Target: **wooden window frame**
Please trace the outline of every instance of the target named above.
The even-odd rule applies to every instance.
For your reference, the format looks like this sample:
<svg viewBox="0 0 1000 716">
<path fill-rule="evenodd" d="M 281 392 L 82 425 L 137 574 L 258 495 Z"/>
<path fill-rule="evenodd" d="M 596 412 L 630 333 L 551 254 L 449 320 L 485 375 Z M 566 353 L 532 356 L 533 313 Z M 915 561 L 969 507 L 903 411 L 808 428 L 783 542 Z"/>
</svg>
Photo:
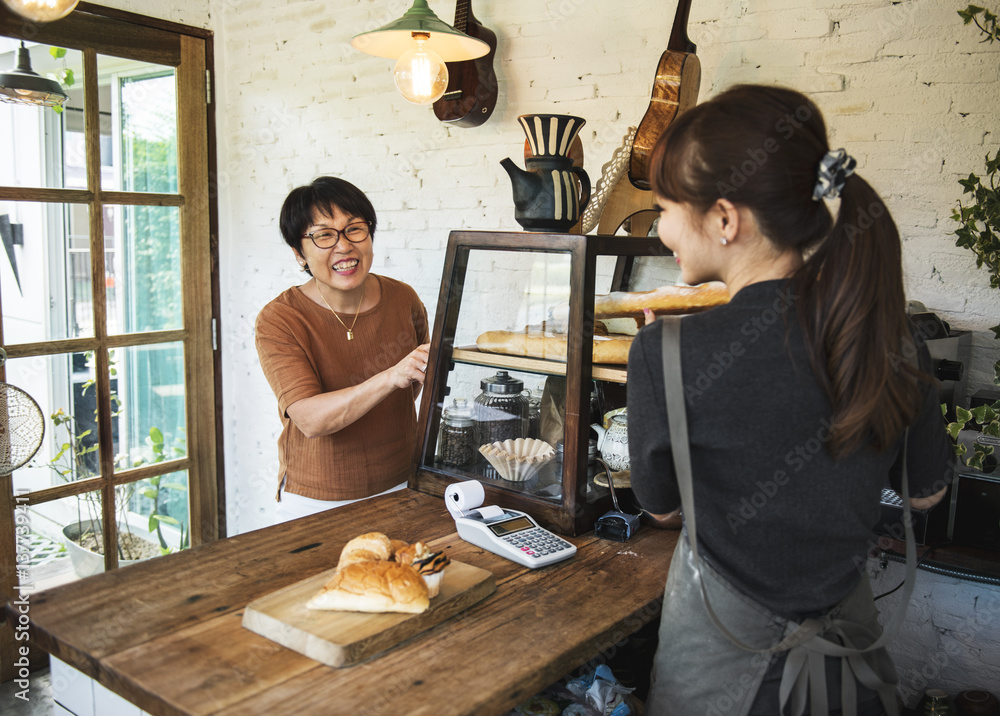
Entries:
<svg viewBox="0 0 1000 716">
<path fill-rule="evenodd" d="M 184 278 L 183 325 L 182 329 L 107 336 L 104 285 L 93 281 L 95 330 L 93 336 L 6 346 L 9 358 L 95 351 L 97 404 L 109 407 L 98 411 L 100 476 L 34 491 L 15 500 L 11 475 L 0 475 L 0 594 L 2 600 L 18 598 L 14 506 L 30 505 L 101 489 L 103 514 L 112 516 L 115 486 L 175 470 L 189 471 L 189 525 L 191 546 L 226 537 L 222 428 L 221 356 L 216 341 L 220 314 L 218 252 L 218 212 L 214 179 L 217 175 L 214 106 L 209 90 L 213 85 L 213 32 L 82 2 L 71 15 L 50 24 L 36 24 L 22 19 L 0 4 L 0 35 L 82 51 L 86 98 L 97 97 L 97 55 L 110 55 L 175 67 L 177 76 L 178 138 L 178 194 L 146 194 L 101 189 L 98 105 L 86 100 L 84 109 L 87 156 L 87 189 L 0 187 L 0 200 L 86 204 L 90 207 L 91 275 L 104 275 L 103 205 L 179 206 L 181 238 L 181 274 Z M 116 472 L 111 441 L 110 383 L 108 349 L 182 341 L 184 348 L 186 430 L 189 436 L 187 455 L 182 459 Z M 0 683 L 14 678 L 16 645 L 12 623 L 0 623 Z M 108 519 L 104 533 L 106 568 L 117 568 L 117 526 Z M 204 397 L 211 396 L 210 408 L 206 407 Z M 0 365 L 0 381 L 7 377 Z"/>
</svg>

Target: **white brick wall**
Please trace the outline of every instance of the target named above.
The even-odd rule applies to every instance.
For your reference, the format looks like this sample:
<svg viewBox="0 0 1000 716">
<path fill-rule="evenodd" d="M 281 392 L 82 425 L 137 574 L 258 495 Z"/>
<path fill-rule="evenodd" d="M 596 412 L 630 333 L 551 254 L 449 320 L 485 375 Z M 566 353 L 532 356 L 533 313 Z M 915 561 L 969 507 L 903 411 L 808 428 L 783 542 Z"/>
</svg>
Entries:
<svg viewBox="0 0 1000 716">
<path fill-rule="evenodd" d="M 375 270 L 411 283 L 434 313 L 447 232 L 457 228 L 516 230 L 509 180 L 498 162 L 508 155 L 520 165 L 523 136 L 514 118 L 538 111 L 576 114 L 588 120 L 581 134 L 587 170 L 594 181 L 630 126 L 638 124 L 647 107 L 654 71 L 671 29 L 674 4 L 660 0 L 475 0 L 474 13 L 499 36 L 496 68 L 501 92 L 494 116 L 478 129 L 449 128 L 436 121 L 431 108 L 409 105 L 393 90 L 391 63 L 350 49 L 349 37 L 400 16 L 411 3 L 403 0 L 330 0 L 324 3 L 277 0 L 187 0 L 165 9 L 150 0 L 118 0 L 112 5 L 213 29 L 216 39 L 222 282 L 225 434 L 229 531 L 233 534 L 267 525 L 274 490 L 278 423 L 274 400 L 260 372 L 252 336 L 254 315 L 272 296 L 303 279 L 277 232 L 276 215 L 287 190 L 325 172 L 342 175 L 368 191 L 379 213 L 380 227 L 375 246 Z M 1000 318 L 1000 297 L 967 251 L 954 247 L 952 211 L 962 192 L 956 180 L 982 170 L 984 155 L 997 149 L 1000 108 L 1000 47 L 987 45 L 955 13 L 965 0 L 700 0 L 692 5 L 689 35 L 697 45 L 703 69 L 701 97 L 708 97 L 736 82 L 784 83 L 811 94 L 826 115 L 834 146 L 845 146 L 858 160 L 861 173 L 883 193 L 903 235 L 907 291 L 958 328 L 975 330 L 971 386 L 987 384 L 1000 347 L 985 330 Z M 991 611 L 989 625 L 976 634 L 977 651 L 958 645 L 936 683 L 952 689 L 991 685 L 998 691 L 998 631 Z M 914 670 L 940 650 L 941 589 L 931 588 L 925 611 L 915 610 L 910 653 Z M 982 604 L 978 589 L 995 598 L 997 589 L 958 582 L 944 603 Z M 454 3 L 432 0 L 428 4 L 447 22 L 453 19 Z M 988 682 L 980 664 L 992 665 Z M 921 575 L 931 585 L 942 578 Z"/>
</svg>

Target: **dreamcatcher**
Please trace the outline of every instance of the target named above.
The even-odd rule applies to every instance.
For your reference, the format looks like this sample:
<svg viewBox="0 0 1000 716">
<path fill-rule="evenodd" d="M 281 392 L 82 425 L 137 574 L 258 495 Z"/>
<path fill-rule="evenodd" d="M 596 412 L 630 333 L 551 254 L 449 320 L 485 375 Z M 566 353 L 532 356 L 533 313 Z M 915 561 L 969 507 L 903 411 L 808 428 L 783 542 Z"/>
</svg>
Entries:
<svg viewBox="0 0 1000 716">
<path fill-rule="evenodd" d="M 26 392 L 11 384 L 0 382 L 0 475 L 7 475 L 26 464 L 35 454 L 41 446 L 44 435 L 44 416 L 36 401 Z M 7 356 L 5 351 L 0 347 L 0 367 L 6 362 Z"/>
</svg>

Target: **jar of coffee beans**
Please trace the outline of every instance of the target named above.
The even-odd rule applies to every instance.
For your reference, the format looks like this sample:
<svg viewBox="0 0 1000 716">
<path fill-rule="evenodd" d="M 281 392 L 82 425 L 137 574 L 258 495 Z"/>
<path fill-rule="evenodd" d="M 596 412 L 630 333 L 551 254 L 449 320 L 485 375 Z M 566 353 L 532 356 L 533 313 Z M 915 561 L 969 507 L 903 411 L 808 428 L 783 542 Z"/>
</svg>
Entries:
<svg viewBox="0 0 1000 716">
<path fill-rule="evenodd" d="M 498 371 L 494 376 L 481 380 L 482 393 L 475 398 L 474 414 L 481 444 L 489 444 L 526 437 L 528 425 L 528 399 L 524 393 L 524 382 L 511 376 L 505 371 Z"/>
<path fill-rule="evenodd" d="M 478 452 L 479 442 L 477 436 L 477 430 L 471 407 L 464 398 L 455 398 L 450 406 L 443 410 L 439 436 L 440 456 L 441 462 L 448 465 L 463 467 L 471 466 L 475 463 Z"/>
</svg>

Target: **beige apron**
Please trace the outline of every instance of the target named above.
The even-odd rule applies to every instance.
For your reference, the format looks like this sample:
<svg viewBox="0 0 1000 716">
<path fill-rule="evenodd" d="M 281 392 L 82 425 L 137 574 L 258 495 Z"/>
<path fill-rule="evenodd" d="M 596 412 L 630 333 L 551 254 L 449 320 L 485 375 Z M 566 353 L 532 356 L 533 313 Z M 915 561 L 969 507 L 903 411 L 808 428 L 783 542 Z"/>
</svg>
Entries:
<svg viewBox="0 0 1000 716">
<path fill-rule="evenodd" d="M 670 317 L 663 319 L 663 363 L 671 443 L 686 528 L 677 545 L 666 584 L 657 655 L 655 659 L 647 712 L 656 716 L 746 715 L 749 711 L 772 658 L 780 652 L 788 651 L 780 688 L 780 713 L 801 716 L 808 702 L 810 716 L 824 716 L 828 713 L 825 656 L 841 658 L 841 703 L 844 716 L 856 715 L 856 679 L 878 693 L 887 715 L 898 716 L 895 694 L 896 674 L 885 646 L 903 620 L 915 573 L 915 547 L 910 516 L 904 445 L 902 493 L 907 544 L 907 566 L 901 606 L 882 633 L 867 576 L 850 595 L 825 615 L 797 623 L 779 617 L 735 589 L 716 570 L 699 558 L 687 425 L 681 372 L 680 319 Z"/>
</svg>

